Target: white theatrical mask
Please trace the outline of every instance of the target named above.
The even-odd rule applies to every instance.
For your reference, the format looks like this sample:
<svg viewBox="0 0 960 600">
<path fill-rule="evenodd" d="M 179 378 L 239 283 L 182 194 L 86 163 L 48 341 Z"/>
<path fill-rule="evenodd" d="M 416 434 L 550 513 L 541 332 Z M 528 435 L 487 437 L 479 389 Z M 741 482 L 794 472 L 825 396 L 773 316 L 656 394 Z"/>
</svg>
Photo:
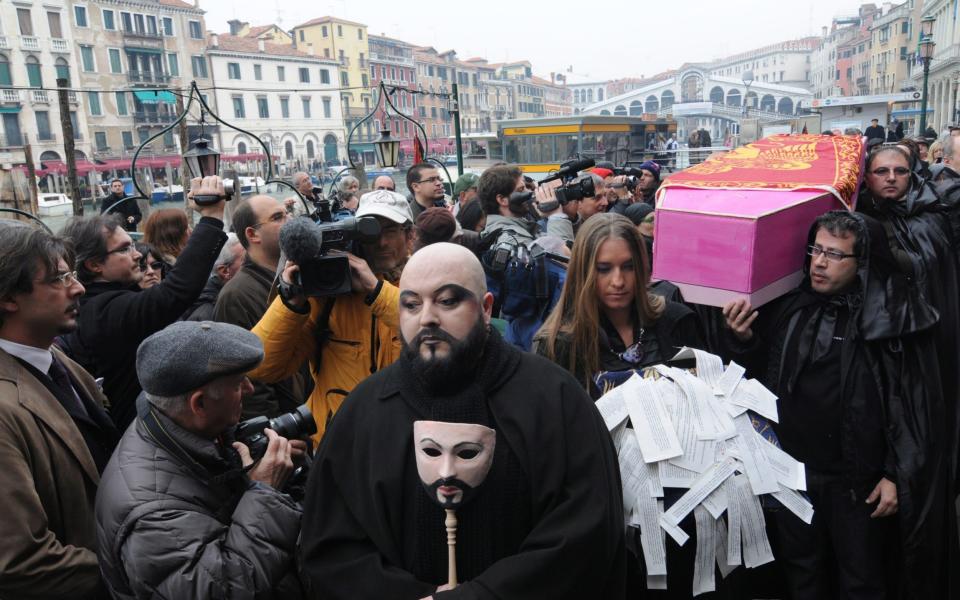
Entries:
<svg viewBox="0 0 960 600">
<path fill-rule="evenodd" d="M 415 421 L 414 426 L 414 440 L 417 469 L 421 480 L 429 496 L 442 507 L 446 509 L 456 508 L 476 494 L 476 489 L 485 479 L 492 465 L 497 433 L 493 429 L 477 424 L 440 422 L 434 421 Z"/>
</svg>

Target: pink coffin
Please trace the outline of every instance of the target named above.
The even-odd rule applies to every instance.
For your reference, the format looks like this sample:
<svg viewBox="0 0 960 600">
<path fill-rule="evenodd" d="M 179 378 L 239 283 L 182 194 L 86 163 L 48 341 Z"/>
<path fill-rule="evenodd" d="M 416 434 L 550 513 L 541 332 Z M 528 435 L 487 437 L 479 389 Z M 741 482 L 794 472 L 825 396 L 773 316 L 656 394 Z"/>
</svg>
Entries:
<svg viewBox="0 0 960 600">
<path fill-rule="evenodd" d="M 677 187 L 664 189 L 656 210 L 653 279 L 671 281 L 679 287 L 686 301 L 700 304 L 720 306 L 733 299 L 745 297 L 756 307 L 786 293 L 801 281 L 803 262 L 809 229 L 816 217 L 829 210 L 846 208 L 840 200 L 829 192 L 816 190 L 775 191 L 769 190 L 691 189 Z"/>
</svg>

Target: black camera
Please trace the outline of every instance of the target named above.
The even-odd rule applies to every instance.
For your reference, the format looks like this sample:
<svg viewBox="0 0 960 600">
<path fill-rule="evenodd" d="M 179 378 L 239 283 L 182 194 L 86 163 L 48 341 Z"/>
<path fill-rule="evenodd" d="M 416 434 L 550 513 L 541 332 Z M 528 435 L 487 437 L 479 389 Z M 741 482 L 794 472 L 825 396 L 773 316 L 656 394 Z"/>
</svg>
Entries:
<svg viewBox="0 0 960 600">
<path fill-rule="evenodd" d="M 299 266 L 299 279 L 296 283 L 302 287 L 305 295 L 315 297 L 332 296 L 351 293 L 351 274 L 348 258 L 341 254 L 331 254 L 331 250 L 348 252 L 358 256 L 362 255 L 359 245 L 365 243 L 374 243 L 379 239 L 381 232 L 380 224 L 375 217 L 345 218 L 336 222 L 327 222 L 313 225 L 322 238 L 319 249 L 314 256 L 296 261 Z"/>
<path fill-rule="evenodd" d="M 569 202 L 595 196 L 596 190 L 592 176 L 587 176 L 565 184 L 556 189 L 555 193 L 557 200 L 561 205 L 565 205 Z"/>
<path fill-rule="evenodd" d="M 264 416 L 255 417 L 241 422 L 237 425 L 234 436 L 235 440 L 243 443 L 248 447 L 252 459 L 256 461 L 263 457 L 267 449 L 269 441 L 263 430 L 270 428 L 280 436 L 289 440 L 305 438 L 317 433 L 317 426 L 312 414 L 306 405 L 302 405 L 292 412 L 270 419 Z"/>
</svg>

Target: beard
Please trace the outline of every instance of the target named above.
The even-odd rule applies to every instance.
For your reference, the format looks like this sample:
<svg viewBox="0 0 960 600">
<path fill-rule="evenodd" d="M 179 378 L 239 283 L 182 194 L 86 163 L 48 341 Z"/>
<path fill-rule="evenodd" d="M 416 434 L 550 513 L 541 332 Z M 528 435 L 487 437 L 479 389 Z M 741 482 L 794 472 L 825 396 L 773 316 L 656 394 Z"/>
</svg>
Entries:
<svg viewBox="0 0 960 600">
<path fill-rule="evenodd" d="M 472 381 L 487 338 L 487 329 L 482 316 L 478 316 L 477 321 L 465 338 L 458 340 L 438 327 L 424 328 L 409 342 L 401 335 L 403 357 L 410 366 L 412 373 L 425 387 L 428 392 L 444 395 L 463 389 Z M 446 357 L 440 357 L 431 349 L 429 358 L 424 358 L 420 351 L 424 337 L 432 337 L 447 343 L 449 351 Z"/>
<path fill-rule="evenodd" d="M 455 509 L 472 499 L 475 495 L 477 489 L 454 477 L 448 477 L 439 479 L 428 485 L 422 482 L 425 489 L 430 498 L 444 509 Z M 457 488 L 461 491 L 461 495 L 459 499 L 439 495 L 438 490 L 441 487 L 453 487 Z"/>
</svg>

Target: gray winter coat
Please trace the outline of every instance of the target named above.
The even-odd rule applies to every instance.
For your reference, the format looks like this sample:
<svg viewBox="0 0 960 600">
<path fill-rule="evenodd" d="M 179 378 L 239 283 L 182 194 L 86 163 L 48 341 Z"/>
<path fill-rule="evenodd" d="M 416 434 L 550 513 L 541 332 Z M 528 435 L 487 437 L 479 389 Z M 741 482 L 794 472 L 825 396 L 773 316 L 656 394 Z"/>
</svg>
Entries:
<svg viewBox="0 0 960 600">
<path fill-rule="evenodd" d="M 152 598 L 233 599 L 299 598 L 303 595 L 295 573 L 294 552 L 300 529 L 301 508 L 288 496 L 250 479 L 241 470 L 234 449 L 224 450 L 215 443 L 188 432 L 154 409 L 159 427 L 165 434 L 164 444 L 157 443 L 140 417 L 128 428 L 102 476 L 96 500 L 96 529 L 101 570 L 114 599 Z"/>
<path fill-rule="evenodd" d="M 492 232 L 496 232 L 497 238 L 494 245 L 505 243 L 516 245 L 520 244 L 527 245 L 535 239 L 535 223 L 519 217 L 507 217 L 500 215 L 491 215 L 487 216 L 486 226 L 482 234 L 485 237 Z"/>
</svg>

